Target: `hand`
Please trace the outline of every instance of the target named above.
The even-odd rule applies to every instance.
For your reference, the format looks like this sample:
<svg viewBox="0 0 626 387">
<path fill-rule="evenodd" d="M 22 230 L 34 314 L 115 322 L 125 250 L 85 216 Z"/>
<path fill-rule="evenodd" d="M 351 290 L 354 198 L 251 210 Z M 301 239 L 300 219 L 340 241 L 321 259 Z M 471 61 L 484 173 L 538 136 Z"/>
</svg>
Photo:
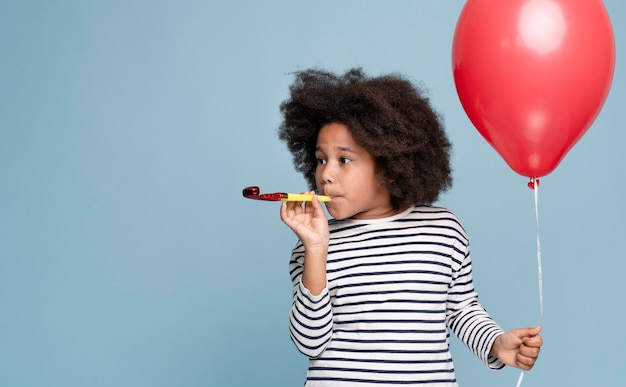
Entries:
<svg viewBox="0 0 626 387">
<path fill-rule="evenodd" d="M 281 218 L 286 225 L 294 231 L 304 245 L 305 249 L 304 264 L 301 281 L 303 286 L 309 290 L 311 294 L 316 295 L 320 294 L 325 287 L 327 282 L 326 271 L 326 264 L 329 240 L 329 235 L 328 220 L 316 195 L 312 201 L 303 203 L 299 202 L 283 202 L 280 211 Z"/>
<path fill-rule="evenodd" d="M 491 355 L 496 357 L 505 364 L 511 366 L 525 370 L 530 370 L 534 365 L 536 361 L 543 343 L 542 338 L 539 334 L 542 327 L 536 327 L 534 328 L 522 328 L 514 329 L 504 333 L 496 338 L 490 352 Z"/>
<path fill-rule="evenodd" d="M 311 202 L 294 202 L 283 202 L 280 211 L 280 215 L 282 220 L 298 237 L 304 245 L 307 251 L 314 250 L 320 248 L 326 252 L 329 241 L 329 236 L 328 221 L 322 207 L 316 195 Z M 312 191 L 307 194 L 315 194 Z"/>
</svg>

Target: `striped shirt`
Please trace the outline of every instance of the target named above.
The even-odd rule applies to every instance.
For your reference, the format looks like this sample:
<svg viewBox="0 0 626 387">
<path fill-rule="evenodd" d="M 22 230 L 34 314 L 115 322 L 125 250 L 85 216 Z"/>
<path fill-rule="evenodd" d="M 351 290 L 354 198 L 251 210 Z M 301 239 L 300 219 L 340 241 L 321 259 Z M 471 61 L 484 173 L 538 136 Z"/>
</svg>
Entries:
<svg viewBox="0 0 626 387">
<path fill-rule="evenodd" d="M 310 358 L 305 387 L 326 386 L 458 386 L 449 347 L 449 328 L 491 369 L 505 366 L 497 359 L 488 355 L 495 338 L 503 332 L 478 302 L 472 279 L 471 261 L 467 236 L 457 219 L 450 211 L 440 207 L 418 206 L 388 218 L 369 220 L 331 220 L 329 249 L 327 263 L 327 287 L 315 297 L 301 283 L 305 247 L 299 241 L 293 250 L 290 265 L 290 273 L 293 284 L 293 301 L 290 317 L 290 336 L 299 351 Z"/>
</svg>

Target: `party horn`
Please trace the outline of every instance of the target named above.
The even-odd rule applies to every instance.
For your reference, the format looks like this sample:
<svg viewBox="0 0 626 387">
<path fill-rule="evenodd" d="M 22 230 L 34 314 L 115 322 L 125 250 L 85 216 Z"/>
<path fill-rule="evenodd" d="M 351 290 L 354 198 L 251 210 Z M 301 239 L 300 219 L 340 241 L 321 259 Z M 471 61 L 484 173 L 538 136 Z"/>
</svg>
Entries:
<svg viewBox="0 0 626 387">
<path fill-rule="evenodd" d="M 260 194 L 260 190 L 258 186 L 251 186 L 243 189 L 243 195 L 245 198 L 258 200 L 271 201 L 295 201 L 304 202 L 313 200 L 314 195 L 308 194 L 300 194 L 284 193 L 280 192 L 272 193 Z M 327 202 L 332 201 L 330 197 L 322 195 L 318 195 L 319 202 Z"/>
</svg>

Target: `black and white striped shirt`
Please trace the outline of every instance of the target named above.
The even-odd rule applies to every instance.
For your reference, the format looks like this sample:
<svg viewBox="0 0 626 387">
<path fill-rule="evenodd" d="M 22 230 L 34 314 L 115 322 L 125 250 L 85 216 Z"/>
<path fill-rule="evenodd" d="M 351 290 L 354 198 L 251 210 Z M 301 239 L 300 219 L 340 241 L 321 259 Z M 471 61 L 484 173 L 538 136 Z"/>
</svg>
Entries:
<svg viewBox="0 0 626 387">
<path fill-rule="evenodd" d="M 473 284 L 468 239 L 456 217 L 443 207 L 418 206 L 385 219 L 330 221 L 330 240 L 327 264 L 327 287 L 315 297 L 301 283 L 304 255 L 304 247 L 299 241 L 292 253 L 290 272 L 293 283 L 293 303 L 290 315 L 290 335 L 298 350 L 310 358 L 306 386 L 363 386 L 404 385 L 457 386 L 450 348 L 448 326 L 489 368 L 501 368 L 504 364 L 488 355 L 494 340 L 502 331 L 478 302 Z"/>
</svg>

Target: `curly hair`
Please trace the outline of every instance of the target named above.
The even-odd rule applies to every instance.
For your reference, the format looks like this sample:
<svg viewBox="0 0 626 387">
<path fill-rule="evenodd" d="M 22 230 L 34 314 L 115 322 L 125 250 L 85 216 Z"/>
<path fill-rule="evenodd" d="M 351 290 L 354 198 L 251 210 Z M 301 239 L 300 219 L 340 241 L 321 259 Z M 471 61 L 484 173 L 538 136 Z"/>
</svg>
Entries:
<svg viewBox="0 0 626 387">
<path fill-rule="evenodd" d="M 311 189 L 316 189 L 315 173 L 317 165 L 315 150 L 319 131 L 326 123 L 337 122 L 347 126 L 356 142 L 374 157 L 377 171 L 390 195 L 392 208 L 405 209 L 412 205 L 431 204 L 437 200 L 440 194 L 452 186 L 452 172 L 450 164 L 451 145 L 445 133 L 441 118 L 432 108 L 428 99 L 421 90 L 402 75 L 390 74 L 374 77 L 367 76 L 361 68 L 352 68 L 341 76 L 320 69 L 309 69 L 295 73 L 295 81 L 290 87 L 290 97 L 281 103 L 280 110 L 284 118 L 278 130 L 279 138 L 284 141 L 292 154 L 295 169 L 303 174 Z"/>
</svg>

